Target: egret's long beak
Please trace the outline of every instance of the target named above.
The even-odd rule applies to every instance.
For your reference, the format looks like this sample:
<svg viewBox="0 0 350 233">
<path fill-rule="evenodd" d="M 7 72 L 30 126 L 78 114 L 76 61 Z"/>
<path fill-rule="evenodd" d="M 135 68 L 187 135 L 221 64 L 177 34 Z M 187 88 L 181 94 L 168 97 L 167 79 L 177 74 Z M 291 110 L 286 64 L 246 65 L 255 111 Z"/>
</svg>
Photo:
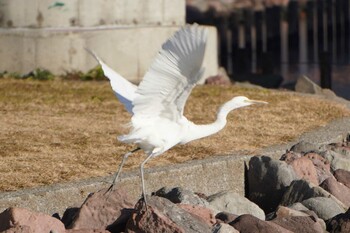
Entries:
<svg viewBox="0 0 350 233">
<path fill-rule="evenodd" d="M 249 99 L 244 101 L 247 102 L 251 104 L 268 104 L 268 102 L 257 100 L 251 100 Z"/>
</svg>

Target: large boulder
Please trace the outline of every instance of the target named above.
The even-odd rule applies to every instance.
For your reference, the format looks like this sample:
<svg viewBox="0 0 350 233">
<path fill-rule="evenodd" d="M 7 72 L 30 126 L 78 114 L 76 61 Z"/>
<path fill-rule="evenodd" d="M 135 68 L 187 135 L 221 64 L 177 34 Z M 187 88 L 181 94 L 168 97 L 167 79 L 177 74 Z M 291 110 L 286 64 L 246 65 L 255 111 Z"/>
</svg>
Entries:
<svg viewBox="0 0 350 233">
<path fill-rule="evenodd" d="M 314 197 L 303 201 L 301 203 L 309 209 L 313 211 L 317 214 L 317 216 L 324 220 L 327 220 L 337 215 L 345 212 L 345 210 L 334 201 L 334 199 L 326 197 Z"/>
<path fill-rule="evenodd" d="M 136 205 L 136 212 L 133 213 L 127 224 L 125 231 L 130 233 L 133 232 L 157 232 L 168 233 L 176 232 L 183 233 L 187 232 L 210 233 L 212 226 L 208 225 L 206 221 L 196 215 L 190 213 L 168 200 L 164 198 L 156 196 L 152 196 L 147 198 L 147 207 L 145 206 L 145 202 L 141 198 Z"/>
<path fill-rule="evenodd" d="M 235 228 L 228 224 L 224 223 L 217 223 L 213 228 L 212 233 L 239 233 L 239 231 L 235 229 Z"/>
<path fill-rule="evenodd" d="M 172 188 L 164 187 L 151 194 L 161 197 L 165 198 L 169 200 L 174 203 L 180 203 L 185 204 L 198 205 L 206 207 L 209 203 L 204 199 L 199 196 L 192 191 L 178 187 Z"/>
<path fill-rule="evenodd" d="M 257 204 L 267 213 L 274 211 L 279 204 L 281 200 L 284 193 L 289 186 L 293 180 L 297 179 L 297 176 L 294 171 L 292 167 L 283 161 L 274 160 L 269 157 L 265 156 L 261 156 L 259 157 L 255 156 L 250 159 L 249 163 L 249 167 L 247 175 L 248 177 L 248 198 L 252 201 Z"/>
<path fill-rule="evenodd" d="M 238 217 L 232 222 L 229 224 L 232 226 L 241 233 L 292 233 L 292 231 L 290 231 L 272 222 L 268 221 L 264 221 L 257 218 L 251 215 L 242 215 Z"/>
<path fill-rule="evenodd" d="M 107 229 L 111 230 L 122 229 L 124 228 L 127 221 L 133 211 L 134 203 L 130 201 L 130 197 L 126 193 L 126 191 L 120 188 L 115 189 L 107 191 L 107 189 L 103 189 L 88 196 L 82 205 L 75 213 L 72 220 L 65 220 L 71 222 L 68 228 L 71 229 Z"/>
<path fill-rule="evenodd" d="M 333 195 L 338 199 L 348 208 L 350 207 L 350 189 L 341 183 L 337 182 L 337 181 L 335 178 L 331 177 L 322 182 L 320 185 L 323 189 L 327 191 Z"/>
<path fill-rule="evenodd" d="M 33 232 L 37 233 L 58 232 L 65 232 L 65 228 L 63 223 L 59 220 L 51 216 L 21 208 L 13 207 L 14 208 L 9 208 L 4 211 L 0 214 L 0 232 L 6 231 L 9 232 Z"/>
<path fill-rule="evenodd" d="M 262 220 L 265 220 L 265 214 L 263 210 L 257 205 L 246 198 L 238 194 L 233 191 L 223 191 L 208 197 L 208 201 L 210 205 L 211 208 L 218 210 L 221 212 L 226 212 L 231 213 L 236 215 L 249 214 L 253 215 L 258 218 Z"/>
<path fill-rule="evenodd" d="M 328 150 L 327 150 L 325 151 L 320 153 L 321 156 L 327 159 L 330 163 L 331 168 L 333 171 L 338 169 L 342 169 L 348 171 L 350 171 L 350 157 L 347 155 L 343 153 L 338 153 L 342 151 L 338 150 L 340 151 Z"/>
<path fill-rule="evenodd" d="M 348 171 L 341 169 L 336 169 L 334 173 L 334 177 L 335 177 L 337 181 L 343 184 L 347 187 L 350 188 L 350 171 Z"/>
</svg>

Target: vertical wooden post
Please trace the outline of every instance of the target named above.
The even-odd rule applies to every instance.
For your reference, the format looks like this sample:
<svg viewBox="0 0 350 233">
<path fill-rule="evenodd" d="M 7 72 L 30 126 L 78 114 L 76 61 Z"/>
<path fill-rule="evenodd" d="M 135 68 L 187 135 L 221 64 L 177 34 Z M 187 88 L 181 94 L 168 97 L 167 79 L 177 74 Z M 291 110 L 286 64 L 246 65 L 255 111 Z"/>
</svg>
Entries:
<svg viewBox="0 0 350 233">
<path fill-rule="evenodd" d="M 318 28 L 318 3 L 315 1 L 313 1 L 313 47 L 314 53 L 313 55 L 314 63 L 318 63 Z"/>
<path fill-rule="evenodd" d="M 333 62 L 336 62 L 337 60 L 337 26 L 336 9 L 336 0 L 332 0 L 331 4 L 332 18 L 331 17 L 332 23 L 332 58 Z"/>
<path fill-rule="evenodd" d="M 255 73 L 257 69 L 257 40 L 256 29 L 254 13 L 254 9 L 251 9 L 250 14 L 251 20 L 251 28 L 250 26 L 251 32 L 251 51 L 252 55 L 251 68 L 252 72 Z"/>
<path fill-rule="evenodd" d="M 308 58 L 307 60 L 308 55 L 307 50 L 308 50 L 307 45 L 307 19 L 306 15 L 305 6 L 303 5 L 301 5 L 299 11 L 299 73 L 303 75 L 307 73 L 307 64 Z"/>
<path fill-rule="evenodd" d="M 286 7 L 282 7 L 281 11 L 280 24 L 280 28 L 281 46 L 281 50 L 280 48 L 281 54 L 281 72 L 282 76 L 286 79 L 288 75 L 289 65 L 289 48 L 288 31 L 289 33 L 288 26 L 287 13 L 287 9 Z"/>
<path fill-rule="evenodd" d="M 322 88 L 326 88 L 331 89 L 332 87 L 332 76 L 331 78 L 332 69 L 331 60 L 329 52 L 323 52 L 321 53 L 320 54 L 319 62 L 320 70 L 320 75 L 321 75 L 320 79 L 320 83 Z"/>
</svg>

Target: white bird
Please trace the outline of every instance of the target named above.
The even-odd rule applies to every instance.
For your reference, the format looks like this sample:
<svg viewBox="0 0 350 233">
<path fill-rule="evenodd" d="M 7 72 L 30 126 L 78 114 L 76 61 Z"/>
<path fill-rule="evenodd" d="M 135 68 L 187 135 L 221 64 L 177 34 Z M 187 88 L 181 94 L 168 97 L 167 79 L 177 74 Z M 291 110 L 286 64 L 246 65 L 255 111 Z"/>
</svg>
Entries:
<svg viewBox="0 0 350 233">
<path fill-rule="evenodd" d="M 142 193 L 147 207 L 145 186 L 144 179 L 144 166 L 150 159 L 160 155 L 174 146 L 178 144 L 182 144 L 214 134 L 223 129 L 226 124 L 226 117 L 230 111 L 256 103 L 265 103 L 267 102 L 251 100 L 244 96 L 235 97 L 221 106 L 218 112 L 216 121 L 210 124 L 202 125 L 197 125 L 187 119 L 183 114 L 185 103 L 191 91 L 203 74 L 204 69 L 201 67 L 204 55 L 207 39 L 207 30 L 197 25 L 187 25 L 178 31 L 162 45 L 161 49 L 138 87 L 128 81 L 109 67 L 91 51 L 88 50 L 98 61 L 109 80 L 112 88 L 118 98 L 125 106 L 128 112 L 132 113 L 131 122 L 131 129 L 129 133 L 118 137 L 121 142 L 136 144 L 138 148 L 125 154 L 110 188 L 113 188 L 118 178 L 124 164 L 128 156 L 141 149 L 147 154 L 147 158 L 140 164 L 142 187 Z"/>
</svg>

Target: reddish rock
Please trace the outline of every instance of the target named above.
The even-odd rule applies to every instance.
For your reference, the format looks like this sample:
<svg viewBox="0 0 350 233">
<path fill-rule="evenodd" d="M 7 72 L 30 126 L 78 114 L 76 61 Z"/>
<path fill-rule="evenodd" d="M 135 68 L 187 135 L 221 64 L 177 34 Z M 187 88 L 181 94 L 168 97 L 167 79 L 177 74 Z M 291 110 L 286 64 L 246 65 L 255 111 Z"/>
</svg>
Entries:
<svg viewBox="0 0 350 233">
<path fill-rule="evenodd" d="M 313 163 L 309 158 L 305 157 L 301 157 L 292 161 L 290 164 L 293 168 L 295 172 L 300 179 L 303 179 L 308 181 L 316 185 L 318 185 L 319 184 L 318 179 L 317 172 L 315 167 Z"/>
<path fill-rule="evenodd" d="M 106 194 L 107 189 L 104 189 L 90 195 L 85 201 L 80 208 L 76 213 L 74 218 L 72 222 L 68 228 L 73 229 L 119 229 L 124 227 L 133 210 L 133 203 L 132 203 L 124 190 L 120 188 L 107 192 Z"/>
<path fill-rule="evenodd" d="M 0 214 L 0 232 L 4 231 L 9 230 L 8 232 L 25 232 L 46 233 L 51 231 L 54 232 L 65 232 L 65 228 L 62 222 L 57 219 L 45 214 L 33 212 L 29 210 L 21 208 L 13 207 L 15 208 L 9 208 Z M 15 229 L 18 231 L 11 231 Z"/>
<path fill-rule="evenodd" d="M 350 232 L 350 209 L 348 209 L 346 213 L 337 215 L 327 221 L 327 231 L 331 233 L 346 233 Z"/>
<path fill-rule="evenodd" d="M 304 233 L 321 233 L 325 232 L 325 230 L 318 221 L 314 217 L 310 216 L 291 216 L 287 217 L 278 218 L 280 217 L 278 217 L 272 220 L 271 222 L 275 223 L 280 226 L 293 232 Z"/>
<path fill-rule="evenodd" d="M 146 208 L 142 199 L 137 203 L 136 208 L 136 212 L 132 214 L 132 215 L 127 224 L 125 231 L 130 233 L 133 232 L 154 232 L 171 233 L 176 232 L 180 233 L 191 232 L 196 233 L 194 232 L 202 233 L 211 232 L 211 227 L 203 219 L 193 215 L 189 213 L 167 199 L 156 196 L 152 196 L 147 199 L 148 206 Z"/>
<path fill-rule="evenodd" d="M 350 188 L 350 171 L 347 171 L 342 169 L 338 169 L 334 172 L 334 176 L 337 180 L 339 182 L 343 184 L 349 188 Z"/>
<path fill-rule="evenodd" d="M 231 81 L 226 77 L 222 75 L 217 75 L 213 76 L 210 76 L 210 77 L 206 79 L 205 84 L 212 85 L 231 85 Z"/>
<path fill-rule="evenodd" d="M 216 219 L 214 214 L 213 211 L 207 208 L 200 206 L 197 205 L 197 206 L 189 204 L 178 204 L 178 208 L 179 207 L 184 210 L 193 215 L 198 217 L 202 219 L 210 226 L 216 223 Z"/>
<path fill-rule="evenodd" d="M 215 217 L 216 219 L 225 223 L 229 223 L 235 220 L 235 219 L 239 216 L 231 213 L 225 212 L 222 212 L 218 213 Z"/>
<path fill-rule="evenodd" d="M 251 215 L 242 215 L 238 217 L 233 221 L 234 222 L 228 223 L 241 233 L 292 233 L 292 232 L 272 222 L 268 221 L 264 221 L 257 218 Z"/>
<path fill-rule="evenodd" d="M 324 158 L 320 155 L 316 153 L 311 152 L 304 155 L 306 157 L 310 159 L 314 165 L 316 169 L 318 180 L 319 185 L 321 183 L 326 179 L 333 176 L 330 169 L 330 164 L 328 160 Z"/>
<path fill-rule="evenodd" d="M 110 231 L 104 230 L 88 229 L 69 229 L 64 233 L 110 233 Z"/>
<path fill-rule="evenodd" d="M 36 233 L 28 226 L 17 226 L 19 225 L 16 226 L 4 231 L 1 231 L 1 233 Z"/>
<path fill-rule="evenodd" d="M 330 193 L 340 200 L 345 206 L 350 207 L 350 189 L 344 185 L 338 182 L 337 181 L 337 180 L 332 177 L 323 181 L 320 185 L 322 188 Z"/>
</svg>

